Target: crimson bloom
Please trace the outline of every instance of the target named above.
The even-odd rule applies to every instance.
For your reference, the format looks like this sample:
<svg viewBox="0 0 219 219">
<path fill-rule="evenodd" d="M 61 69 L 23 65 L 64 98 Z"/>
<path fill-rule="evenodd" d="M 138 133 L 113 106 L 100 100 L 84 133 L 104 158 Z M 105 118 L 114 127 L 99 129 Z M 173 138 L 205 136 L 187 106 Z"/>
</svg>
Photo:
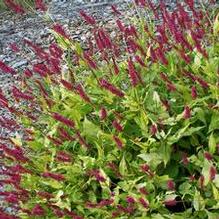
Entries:
<svg viewBox="0 0 219 219">
<path fill-rule="evenodd" d="M 65 88 L 69 90 L 73 90 L 73 84 L 63 79 L 60 81 Z"/>
<path fill-rule="evenodd" d="M 149 206 L 148 202 L 143 198 L 141 198 L 143 197 L 139 198 L 139 201 L 141 205 L 145 208 L 148 208 Z"/>
<path fill-rule="evenodd" d="M 84 101 L 89 103 L 92 101 L 90 99 L 85 92 L 81 84 L 79 84 L 75 86 L 75 89 L 76 91 Z"/>
<path fill-rule="evenodd" d="M 117 131 L 122 132 L 123 130 L 123 128 L 121 124 L 116 120 L 115 119 L 112 123 L 113 126 Z"/>
<path fill-rule="evenodd" d="M 53 30 L 57 33 L 65 38 L 70 40 L 70 37 L 69 36 L 64 29 L 60 24 L 56 24 L 53 26 Z"/>
<path fill-rule="evenodd" d="M 114 134 L 113 139 L 120 150 L 121 149 L 123 148 L 123 144 L 119 137 L 115 135 Z"/>
<path fill-rule="evenodd" d="M 124 97 L 124 93 L 119 89 L 117 88 L 106 80 L 104 79 L 100 79 L 99 82 L 100 86 L 104 88 L 114 94 L 119 97 Z"/>
<path fill-rule="evenodd" d="M 100 119 L 101 120 L 105 120 L 107 116 L 107 112 L 105 108 L 103 107 L 101 107 L 99 115 Z"/>
<path fill-rule="evenodd" d="M 4 0 L 5 5 L 7 6 L 16 13 L 21 14 L 25 13 L 25 12 L 24 8 L 20 5 L 14 2 L 14 0 Z"/>
<path fill-rule="evenodd" d="M 31 214 L 32 212 L 32 215 L 37 216 L 44 216 L 45 214 L 45 210 L 38 204 L 36 204 L 32 210 Z"/>
<path fill-rule="evenodd" d="M 96 23 L 95 19 L 93 17 L 88 15 L 85 11 L 81 10 L 80 9 L 80 13 L 79 11 L 81 17 L 89 24 L 91 25 L 95 25 Z"/>
<path fill-rule="evenodd" d="M 191 111 L 189 107 L 190 106 L 185 106 L 183 113 L 183 118 L 185 119 L 189 119 L 191 116 Z"/>
<path fill-rule="evenodd" d="M 35 0 L 35 5 L 36 9 L 38 9 L 42 11 L 46 11 L 47 9 L 46 5 L 44 4 L 43 0 Z"/>
<path fill-rule="evenodd" d="M 12 68 L 7 65 L 2 61 L 0 59 L 0 70 L 1 70 L 6 73 L 9 73 L 13 75 L 16 74 L 16 71 Z"/>
<path fill-rule="evenodd" d="M 74 128 L 75 127 L 75 123 L 71 120 L 70 120 L 63 116 L 57 113 L 53 113 L 52 116 L 54 119 L 64 124 L 69 127 Z"/>
<path fill-rule="evenodd" d="M 66 179 L 65 178 L 62 174 L 58 174 L 49 172 L 45 172 L 41 175 L 46 178 L 51 178 L 58 181 L 62 181 Z"/>
</svg>

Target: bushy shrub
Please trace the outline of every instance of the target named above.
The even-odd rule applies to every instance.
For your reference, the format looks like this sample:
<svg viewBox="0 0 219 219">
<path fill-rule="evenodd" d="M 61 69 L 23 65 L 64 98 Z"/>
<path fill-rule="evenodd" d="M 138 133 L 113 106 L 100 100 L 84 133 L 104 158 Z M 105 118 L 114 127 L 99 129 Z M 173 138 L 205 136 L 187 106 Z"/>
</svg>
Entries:
<svg viewBox="0 0 219 219">
<path fill-rule="evenodd" d="M 216 219 L 219 215 L 219 177 L 218 173 L 219 134 L 219 43 L 218 39 L 219 25 L 218 17 L 197 9 L 192 0 L 187 0 L 185 4 L 178 4 L 177 9 L 170 13 L 161 1 L 158 11 L 150 1 L 134 1 L 138 12 L 131 24 L 126 24 L 119 18 L 124 16 L 115 6 L 112 7 L 118 31 L 116 37 L 112 39 L 107 31 L 98 25 L 94 18 L 81 11 L 80 15 L 92 28 L 93 40 L 89 41 L 89 49 L 85 50 L 69 36 L 59 24 L 54 25 L 53 32 L 58 42 L 50 45 L 49 50 L 45 51 L 32 42 L 24 40 L 33 50 L 41 61 L 31 69 L 27 69 L 22 76 L 23 88 L 13 87 L 12 93 L 15 101 L 26 101 L 26 106 L 19 109 L 0 92 L 0 104 L 16 116 L 16 120 L 3 119 L 6 127 L 15 130 L 22 127 L 24 135 L 8 139 L 1 146 L 5 169 L 2 173 L 6 178 L 0 182 L 5 185 L 5 191 L 0 193 L 9 205 L 14 207 L 17 217 L 24 218 L 169 218 L 205 218 Z M 1 70 L 15 75 L 16 71 L 0 61 Z M 159 22 L 145 21 L 144 12 L 150 13 L 150 18 Z M 64 61 L 68 68 L 68 72 L 62 72 L 61 65 Z"/>
</svg>

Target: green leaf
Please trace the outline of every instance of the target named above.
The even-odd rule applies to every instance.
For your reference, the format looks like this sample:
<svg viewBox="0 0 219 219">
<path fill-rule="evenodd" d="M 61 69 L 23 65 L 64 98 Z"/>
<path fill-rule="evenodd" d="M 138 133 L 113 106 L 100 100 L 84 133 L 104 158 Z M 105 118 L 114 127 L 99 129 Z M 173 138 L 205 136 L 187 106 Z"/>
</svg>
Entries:
<svg viewBox="0 0 219 219">
<path fill-rule="evenodd" d="M 64 186 L 62 184 L 55 180 L 48 180 L 46 181 L 42 181 L 43 184 L 50 186 L 55 189 L 60 189 Z"/>
<path fill-rule="evenodd" d="M 212 165 L 211 164 L 208 160 L 205 159 L 204 162 L 202 172 L 202 176 L 203 174 L 205 181 L 204 179 L 204 184 L 205 186 L 209 183 L 210 179 L 210 169 Z"/>
<path fill-rule="evenodd" d="M 219 188 L 219 174 L 216 174 L 215 179 L 213 181 L 216 187 Z"/>
<path fill-rule="evenodd" d="M 119 167 L 119 171 L 123 177 L 124 176 L 127 174 L 127 166 L 124 154 L 120 162 Z"/>
<path fill-rule="evenodd" d="M 205 202 L 201 195 L 199 191 L 196 190 L 193 201 L 193 205 L 196 211 L 204 210 L 205 206 Z"/>
<path fill-rule="evenodd" d="M 86 137 L 86 138 L 91 140 L 95 140 L 97 139 L 97 135 L 100 130 L 100 128 L 96 125 L 91 122 L 85 117 L 83 124 L 83 133 Z"/>
<path fill-rule="evenodd" d="M 211 132 L 217 129 L 219 129 L 219 124 L 218 126 L 219 122 L 219 113 L 214 111 L 211 118 L 211 122 L 209 126 L 209 131 L 207 132 Z"/>
<path fill-rule="evenodd" d="M 138 157 L 139 157 L 148 163 L 148 165 L 152 167 L 152 169 L 156 169 L 156 168 L 162 161 L 162 156 L 156 153 L 148 153 L 146 154 L 139 154 Z"/>
<path fill-rule="evenodd" d="M 216 140 L 214 136 L 213 132 L 212 132 L 209 138 L 208 147 L 209 145 L 209 152 L 213 154 L 214 154 L 216 150 L 216 144 L 217 146 L 216 141 Z"/>
<path fill-rule="evenodd" d="M 214 35 L 217 35 L 219 32 L 219 14 L 218 14 L 215 19 L 213 26 L 213 31 Z"/>
<path fill-rule="evenodd" d="M 160 156 L 162 156 L 164 163 L 165 167 L 166 166 L 170 159 L 172 149 L 171 145 L 167 144 L 168 143 L 163 143 L 163 145 L 162 143 L 159 151 L 160 152 Z"/>
</svg>

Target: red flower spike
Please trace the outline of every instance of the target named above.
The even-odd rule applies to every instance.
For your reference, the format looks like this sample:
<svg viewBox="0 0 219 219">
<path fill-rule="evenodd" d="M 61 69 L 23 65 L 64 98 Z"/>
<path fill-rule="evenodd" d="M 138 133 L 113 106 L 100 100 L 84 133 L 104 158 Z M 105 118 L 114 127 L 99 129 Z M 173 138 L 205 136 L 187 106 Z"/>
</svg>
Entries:
<svg viewBox="0 0 219 219">
<path fill-rule="evenodd" d="M 113 59 L 113 64 L 115 76 L 116 75 L 120 74 L 119 73 L 119 69 L 117 64 L 114 58 Z"/>
<path fill-rule="evenodd" d="M 157 126 L 158 125 L 155 124 L 151 125 L 150 130 L 150 132 L 152 136 L 156 135 L 157 131 L 158 131 Z"/>
<path fill-rule="evenodd" d="M 41 191 L 37 193 L 40 197 L 45 198 L 48 200 L 52 198 L 54 198 L 54 196 L 50 193 L 42 191 Z"/>
<path fill-rule="evenodd" d="M 59 24 L 55 24 L 52 28 L 55 32 L 67 39 L 70 40 L 70 37 L 66 32 L 63 27 Z"/>
<path fill-rule="evenodd" d="M 13 52 L 17 53 L 20 52 L 20 49 L 15 42 L 14 43 L 10 43 L 9 46 Z"/>
<path fill-rule="evenodd" d="M 99 82 L 100 86 L 104 88 L 114 94 L 119 97 L 124 97 L 124 93 L 113 85 L 106 80 L 104 79 L 100 79 Z"/>
<path fill-rule="evenodd" d="M 208 89 L 209 87 L 208 83 L 202 79 L 198 77 L 197 78 L 198 83 L 202 86 L 203 89 Z"/>
<path fill-rule="evenodd" d="M 140 167 L 143 172 L 147 173 L 150 169 L 149 165 L 145 164 L 142 164 Z"/>
<path fill-rule="evenodd" d="M 139 190 L 140 193 L 144 195 L 148 195 L 149 194 L 147 190 L 143 187 L 142 186 Z"/>
<path fill-rule="evenodd" d="M 72 91 L 74 86 L 73 85 L 73 84 L 63 79 L 60 81 L 63 86 L 67 89 L 71 91 Z"/>
<path fill-rule="evenodd" d="M 61 127 L 61 128 L 58 129 L 59 135 L 62 139 L 69 141 L 72 141 L 76 139 L 70 135 L 65 129 Z"/>
<path fill-rule="evenodd" d="M 60 61 L 59 59 L 55 58 L 51 58 L 47 60 L 47 62 L 49 66 L 49 71 L 50 75 L 51 73 L 53 74 L 57 74 L 61 72 Z"/>
<path fill-rule="evenodd" d="M 77 130 L 76 136 L 77 135 L 78 140 L 81 145 L 87 147 L 85 148 L 89 148 L 89 146 L 86 142 L 85 140 Z"/>
<path fill-rule="evenodd" d="M 63 54 L 63 50 L 55 43 L 51 43 L 51 45 L 49 47 L 49 51 L 52 57 L 53 56 L 55 58 L 60 59 L 61 59 L 61 58 Z"/>
<path fill-rule="evenodd" d="M 173 92 L 177 91 L 176 90 L 176 88 L 175 85 L 171 82 L 170 84 L 169 82 L 167 83 L 166 84 L 168 91 Z"/>
<path fill-rule="evenodd" d="M 118 10 L 116 6 L 117 5 L 111 5 L 111 8 L 113 12 L 117 15 L 121 15 L 121 12 L 119 11 Z"/>
<path fill-rule="evenodd" d="M 186 153 L 183 153 L 182 156 L 182 160 L 181 160 L 184 165 L 188 165 L 189 164 L 189 160 Z"/>
<path fill-rule="evenodd" d="M 137 55 L 136 54 L 135 59 L 142 67 L 146 67 L 145 63 L 144 62 L 141 58 L 141 57 Z"/>
<path fill-rule="evenodd" d="M 129 196 L 126 197 L 126 202 L 130 204 L 134 204 L 135 203 L 135 199 L 133 197 Z"/>
<path fill-rule="evenodd" d="M 33 67 L 33 71 L 37 73 L 42 77 L 46 77 L 47 75 L 50 71 L 45 64 L 40 63 L 38 64 L 34 64 Z"/>
<path fill-rule="evenodd" d="M 107 117 L 107 112 L 105 108 L 103 107 L 101 107 L 99 115 L 100 119 L 101 120 L 105 120 Z"/>
<path fill-rule="evenodd" d="M 114 135 L 113 138 L 113 139 L 120 150 L 121 149 L 123 148 L 123 144 L 121 140 L 119 139 L 120 138 Z"/>
<path fill-rule="evenodd" d="M 91 69 L 97 69 L 97 64 L 91 59 L 90 55 L 86 52 L 84 52 L 83 56 L 84 54 L 84 58 Z"/>
<path fill-rule="evenodd" d="M 129 59 L 128 62 L 128 66 L 129 74 L 132 86 L 135 86 L 133 87 L 137 86 L 138 83 L 142 83 L 142 80 L 140 76 L 137 71 L 136 71 L 133 63 L 131 59 Z"/>
<path fill-rule="evenodd" d="M 65 178 L 62 174 L 58 174 L 49 172 L 46 172 L 41 175 L 46 178 L 51 178 L 58 181 L 64 181 L 65 179 Z"/>
<path fill-rule="evenodd" d="M 21 91 L 17 88 L 14 86 L 13 85 L 12 92 L 12 93 L 15 99 L 22 99 L 30 101 L 34 100 L 34 97 L 31 95 L 25 93 Z"/>
<path fill-rule="evenodd" d="M 197 96 L 197 91 L 195 86 L 192 86 L 191 91 L 191 93 L 192 99 L 196 99 L 198 95 Z"/>
<path fill-rule="evenodd" d="M 36 9 L 38 9 L 42 11 L 46 11 L 47 9 L 46 5 L 44 4 L 43 0 L 35 0 L 35 5 Z"/>
<path fill-rule="evenodd" d="M 12 0 L 4 0 L 5 5 L 7 6 L 16 13 L 21 14 L 25 13 L 25 12 L 24 8 L 20 5 L 19 5 Z"/>
<path fill-rule="evenodd" d="M 191 116 L 191 111 L 189 107 L 187 106 L 185 106 L 183 113 L 183 118 L 185 119 L 189 119 Z"/>
<path fill-rule="evenodd" d="M 1 70 L 6 73 L 10 73 L 11 75 L 15 75 L 16 73 L 16 71 L 12 68 L 7 65 L 2 61 L 0 59 L 0 70 Z"/>
<path fill-rule="evenodd" d="M 98 32 L 99 39 L 100 39 L 104 48 L 108 49 L 112 49 L 112 45 L 113 45 L 111 41 L 110 36 L 103 30 L 105 29 L 99 29 Z"/>
<path fill-rule="evenodd" d="M 204 152 L 204 158 L 208 160 L 209 161 L 213 159 L 213 156 L 208 152 Z"/>
<path fill-rule="evenodd" d="M 55 145 L 59 146 L 63 144 L 64 143 L 60 140 L 53 137 L 49 135 L 46 137 Z"/>
<path fill-rule="evenodd" d="M 52 116 L 54 119 L 64 124 L 69 127 L 74 128 L 75 127 L 75 123 L 71 120 L 70 120 L 63 116 L 57 113 L 53 113 Z"/>
<path fill-rule="evenodd" d="M 199 179 L 199 185 L 202 190 L 204 187 L 204 181 L 205 179 L 203 175 L 201 175 Z"/>
<path fill-rule="evenodd" d="M 79 12 L 81 17 L 89 24 L 91 25 L 95 25 L 96 23 L 95 19 L 91 16 L 90 16 L 84 11 L 82 10 Z"/>
<path fill-rule="evenodd" d="M 139 198 L 139 201 L 141 205 L 145 208 L 148 208 L 149 207 L 149 203 L 143 198 Z"/>
<path fill-rule="evenodd" d="M 117 131 L 122 132 L 123 130 L 123 128 L 119 122 L 116 121 L 118 120 L 114 120 L 112 123 L 113 126 Z"/>
<path fill-rule="evenodd" d="M 114 200 L 115 199 L 104 199 L 102 200 L 98 203 L 98 207 L 103 207 L 108 206 L 112 204 L 113 204 Z"/>
<path fill-rule="evenodd" d="M 29 40 L 28 39 L 24 39 L 24 43 L 26 44 L 33 49 L 33 50 L 38 57 L 43 60 L 47 60 L 48 58 L 48 53 L 44 51 L 41 47 L 35 44 Z"/>
<path fill-rule="evenodd" d="M 167 183 L 167 189 L 170 190 L 175 190 L 175 182 L 174 184 L 173 180 L 168 180 Z"/>
<path fill-rule="evenodd" d="M 91 100 L 90 99 L 85 92 L 81 84 L 77 84 L 79 85 L 75 86 L 75 89 L 76 91 L 85 102 L 91 103 Z"/>
<path fill-rule="evenodd" d="M 53 209 L 53 213 L 59 218 L 65 217 L 63 216 L 65 215 L 63 211 L 59 209 Z"/>
<path fill-rule="evenodd" d="M 56 158 L 58 161 L 67 162 L 71 162 L 72 160 L 71 155 L 63 151 L 59 151 L 56 156 Z"/>
<path fill-rule="evenodd" d="M 16 204 L 18 204 L 19 200 L 18 196 L 14 194 L 10 194 L 4 198 L 5 201 L 9 203 Z"/>
<path fill-rule="evenodd" d="M 116 20 L 116 23 L 120 31 L 123 32 L 125 31 L 125 27 L 122 23 L 121 20 L 117 19 L 119 20 Z"/>
<path fill-rule="evenodd" d="M 213 166 L 211 166 L 209 173 L 210 177 L 210 180 L 213 181 L 214 180 L 217 173 L 217 171 L 215 167 Z"/>
<path fill-rule="evenodd" d="M 29 69 L 25 69 L 27 70 L 24 70 L 23 74 L 24 72 L 24 74 L 27 78 L 31 78 L 33 75 L 33 74 Z"/>
<path fill-rule="evenodd" d="M 32 215 L 37 216 L 44 216 L 45 214 L 45 210 L 38 204 L 36 204 L 32 210 L 31 214 L 32 212 Z"/>
</svg>

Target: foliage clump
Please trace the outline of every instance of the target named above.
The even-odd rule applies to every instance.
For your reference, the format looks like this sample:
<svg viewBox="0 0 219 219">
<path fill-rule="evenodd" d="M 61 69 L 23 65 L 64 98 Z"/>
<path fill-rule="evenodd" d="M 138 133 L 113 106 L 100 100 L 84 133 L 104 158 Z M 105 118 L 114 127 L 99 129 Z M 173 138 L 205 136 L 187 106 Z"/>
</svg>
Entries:
<svg viewBox="0 0 219 219">
<path fill-rule="evenodd" d="M 92 28 L 93 39 L 88 42 L 89 49 L 85 50 L 68 35 L 61 25 L 55 23 L 53 31 L 58 43 L 52 43 L 47 52 L 26 39 L 26 43 L 36 54 L 41 61 L 29 69 L 25 69 L 22 79 L 23 88 L 14 87 L 12 93 L 15 101 L 27 101 L 27 109 L 18 108 L 0 92 L 0 104 L 15 116 L 16 120 L 2 119 L 8 129 L 23 127 L 23 137 L 5 139 L 1 146 L 5 170 L 1 173 L 6 176 L 1 182 L 6 188 L 1 194 L 9 205 L 15 209 L 19 218 L 175 218 L 219 218 L 219 182 L 218 167 L 219 139 L 218 135 L 219 111 L 219 43 L 218 39 L 219 27 L 218 17 L 197 9 L 192 0 L 187 0 L 184 4 L 179 3 L 175 11 L 169 12 L 162 1 L 158 6 L 159 10 L 149 1 L 134 1 L 138 16 L 128 26 L 120 19 L 124 14 L 113 5 L 112 9 L 116 19 L 117 35 L 114 40 L 103 27 L 99 27 L 94 18 L 82 11 L 80 15 Z M 0 68 L 5 72 L 13 75 L 17 73 L 4 63 L 0 61 Z M 160 21 L 156 24 L 145 19 L 145 13 L 150 13 L 150 18 Z M 68 67 L 68 72 L 62 73 L 61 65 L 64 61 Z"/>
</svg>

